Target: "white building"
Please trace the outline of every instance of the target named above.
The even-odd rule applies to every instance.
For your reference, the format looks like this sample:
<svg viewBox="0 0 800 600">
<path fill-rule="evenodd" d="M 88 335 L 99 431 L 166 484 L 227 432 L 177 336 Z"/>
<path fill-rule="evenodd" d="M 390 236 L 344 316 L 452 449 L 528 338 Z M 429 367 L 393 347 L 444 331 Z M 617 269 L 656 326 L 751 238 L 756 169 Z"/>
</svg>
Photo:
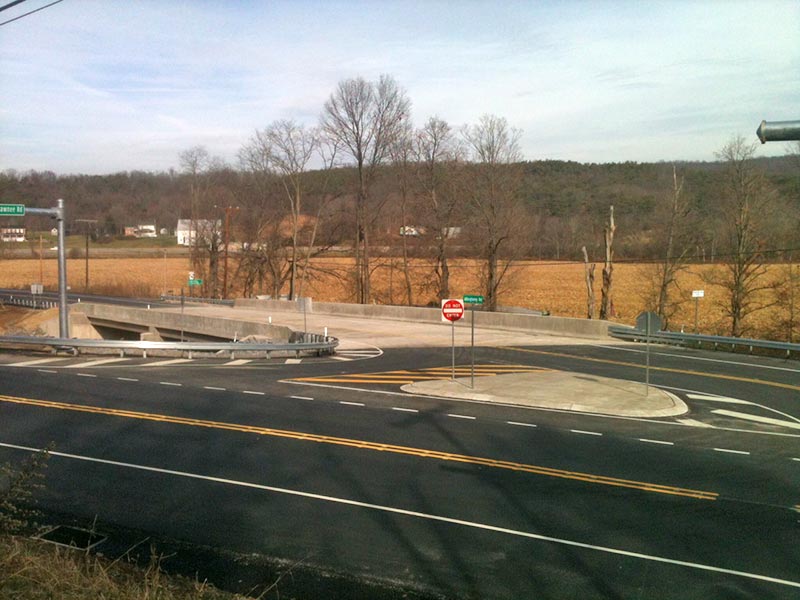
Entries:
<svg viewBox="0 0 800 600">
<path fill-rule="evenodd" d="M 26 229 L 23 227 L 2 227 L 0 230 L 0 242 L 25 242 Z"/>
<path fill-rule="evenodd" d="M 176 230 L 177 245 L 190 246 L 194 245 L 199 237 L 207 242 L 215 235 L 219 241 L 221 234 L 221 219 L 216 221 L 201 219 L 196 220 L 186 219 L 178 219 Z"/>
</svg>

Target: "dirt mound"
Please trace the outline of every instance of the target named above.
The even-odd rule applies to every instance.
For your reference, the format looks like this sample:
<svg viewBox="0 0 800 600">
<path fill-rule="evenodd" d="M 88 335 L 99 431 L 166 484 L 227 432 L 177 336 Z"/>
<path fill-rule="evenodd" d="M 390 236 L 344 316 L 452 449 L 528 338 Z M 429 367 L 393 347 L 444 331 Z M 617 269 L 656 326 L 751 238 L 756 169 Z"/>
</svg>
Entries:
<svg viewBox="0 0 800 600">
<path fill-rule="evenodd" d="M 45 310 L 37 310 L 12 306 L 0 306 L 0 334 L 5 335 L 35 335 L 41 324 L 47 321 L 58 318 L 59 312 L 57 308 L 53 308 Z"/>
</svg>

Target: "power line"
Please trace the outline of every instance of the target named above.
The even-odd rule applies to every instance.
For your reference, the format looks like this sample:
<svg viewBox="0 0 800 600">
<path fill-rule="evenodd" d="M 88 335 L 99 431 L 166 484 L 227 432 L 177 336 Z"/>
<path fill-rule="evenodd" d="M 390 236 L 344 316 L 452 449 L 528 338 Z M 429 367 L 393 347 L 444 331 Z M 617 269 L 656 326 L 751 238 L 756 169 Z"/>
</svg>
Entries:
<svg viewBox="0 0 800 600">
<path fill-rule="evenodd" d="M 0 26 L 3 26 L 45 9 L 49 7 L 59 3 L 64 0 L 55 0 L 55 1 L 36 9 L 23 14 L 16 17 L 0 23 Z M 17 2 L 13 2 L 2 8 L 7 8 L 11 6 L 25 0 L 17 0 Z"/>
<path fill-rule="evenodd" d="M 27 0 L 14 0 L 14 1 L 1 7 L 0 8 L 0 12 L 1 12 L 19 4 Z"/>
</svg>

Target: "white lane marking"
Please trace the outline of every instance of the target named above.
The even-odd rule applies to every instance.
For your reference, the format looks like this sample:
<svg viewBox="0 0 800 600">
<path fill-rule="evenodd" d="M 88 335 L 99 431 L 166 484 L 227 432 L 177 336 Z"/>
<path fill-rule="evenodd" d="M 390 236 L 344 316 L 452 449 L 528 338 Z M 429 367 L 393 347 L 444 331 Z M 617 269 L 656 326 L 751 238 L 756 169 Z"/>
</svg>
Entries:
<svg viewBox="0 0 800 600">
<path fill-rule="evenodd" d="M 331 356 L 332 359 L 342 361 L 351 361 L 354 359 L 341 356 Z"/>
<path fill-rule="evenodd" d="M 378 356 L 375 350 L 338 350 L 336 354 L 344 354 L 356 356 Z"/>
<path fill-rule="evenodd" d="M 366 405 L 364 403 L 347 401 L 340 401 L 339 403 L 344 405 L 357 406 L 358 406 L 362 407 Z"/>
<path fill-rule="evenodd" d="M 207 386 L 203 386 L 203 389 L 217 391 L 226 391 L 226 388 L 221 387 Z"/>
<path fill-rule="evenodd" d="M 84 377 L 95 378 L 98 376 L 94 374 L 80 373 L 75 374 L 80 377 Z"/>
<path fill-rule="evenodd" d="M 756 402 L 741 400 L 742 403 L 758 407 L 770 412 L 775 413 L 794 421 L 800 423 L 800 419 L 794 416 L 762 404 L 754 403 Z M 709 393 L 707 394 L 693 390 L 682 388 L 667 386 L 657 386 L 666 389 L 699 394 L 701 396 L 706 396 L 708 400 Z M 737 431 L 735 428 L 731 430 Z M 721 429 L 728 429 L 726 428 L 718 428 Z"/>
<path fill-rule="evenodd" d="M 301 363 L 303 359 L 298 359 L 288 358 L 290 359 L 286 359 L 285 364 L 299 364 Z"/>
<path fill-rule="evenodd" d="M 7 366 L 13 367 L 25 367 L 50 363 L 59 361 L 70 360 L 62 357 L 57 358 L 48 358 L 33 360 L 26 361 L 18 363 L 12 363 Z"/>
<path fill-rule="evenodd" d="M 303 400 L 307 400 L 311 401 L 315 398 L 304 396 L 293 395 L 289 397 L 293 399 Z"/>
<path fill-rule="evenodd" d="M 517 426 L 532 427 L 534 428 L 538 426 L 536 424 L 520 422 L 512 421 L 507 421 L 507 425 L 508 424 Z"/>
<path fill-rule="evenodd" d="M 256 391 L 244 390 L 243 389 L 242 393 L 247 394 L 264 396 L 265 394 L 265 392 Z"/>
<path fill-rule="evenodd" d="M 793 461 L 797 461 L 800 462 L 800 458 L 792 458 Z"/>
<path fill-rule="evenodd" d="M 712 413 L 751 421 L 797 429 L 800 429 L 800 423 L 767 417 L 723 409 L 711 410 Z"/>
<path fill-rule="evenodd" d="M 375 504 L 344 498 L 324 495 L 298 490 L 186 472 L 54 451 L 50 451 L 49 455 L 63 458 L 103 464 L 117 467 L 175 476 L 227 485 L 259 490 L 333 503 L 451 524 L 486 531 L 601 552 L 706 571 L 720 573 L 792 587 L 800 588 L 800 582 L 700 563 L 695 563 L 666 557 L 635 552 L 617 548 L 602 546 L 482 523 L 415 511 L 384 505 Z M 43 452 L 41 449 L 0 442 L 0 447 L 32 452 Z"/>
<path fill-rule="evenodd" d="M 384 390 L 359 388 L 351 386 L 336 385 L 284 379 L 278 383 L 301 386 L 308 386 L 350 391 L 359 393 L 380 394 L 406 398 L 413 397 L 439 401 L 452 399 L 439 396 Z M 456 401 L 460 403 L 499 406 L 523 410 L 542 412 L 548 412 L 575 415 L 574 411 L 566 409 L 560 409 L 530 406 L 501 402 L 488 401 L 462 398 Z M 665 427 L 686 426 L 682 423 L 641 417 L 633 417 L 603 414 L 599 413 L 581 413 L 582 416 L 601 419 L 630 421 L 647 423 Z M 719 431 L 728 431 L 767 436 L 787 438 L 800 438 L 800 434 L 784 432 L 768 431 L 717 426 L 713 427 Z M 653 387 L 685 391 L 685 389 L 659 385 Z"/>
<path fill-rule="evenodd" d="M 646 443 L 656 444 L 667 445 L 673 446 L 675 444 L 673 442 L 643 438 L 638 438 L 638 442 L 639 441 Z"/>
<path fill-rule="evenodd" d="M 225 363 L 224 362 L 222 366 L 237 366 L 247 364 L 253 361 L 251 360 L 253 359 L 237 359 Z"/>
<path fill-rule="evenodd" d="M 180 383 L 168 382 L 163 381 L 159 382 L 161 385 L 170 386 L 182 386 L 182 384 Z"/>
<path fill-rule="evenodd" d="M 748 401 L 734 398 L 701 394 L 692 393 L 688 393 L 687 398 L 704 401 L 719 402 L 735 404 L 741 404 L 748 405 L 753 403 Z"/>
<path fill-rule="evenodd" d="M 475 420 L 476 418 L 475 416 L 465 415 L 453 413 L 447 413 L 448 418 L 449 417 L 458 418 L 462 419 Z"/>
<path fill-rule="evenodd" d="M 693 419 L 684 418 L 686 419 L 677 419 L 677 422 L 681 423 L 688 426 L 698 427 L 705 428 L 713 428 L 713 426 L 709 424 Z"/>
<path fill-rule="evenodd" d="M 718 448 L 716 447 L 712 450 L 719 452 L 736 454 L 745 455 L 750 455 L 750 452 L 723 448 Z"/>
<path fill-rule="evenodd" d="M 63 368 L 68 369 L 73 369 L 82 368 L 93 367 L 106 364 L 115 363 L 125 361 L 129 361 L 129 358 L 106 358 L 87 362 L 78 364 L 67 365 Z"/>
<path fill-rule="evenodd" d="M 157 361 L 155 362 L 142 364 L 141 367 L 155 367 L 172 365 L 184 363 L 189 362 L 193 362 L 193 359 L 171 359 L 169 360 Z"/>
<path fill-rule="evenodd" d="M 604 434 L 597 432 L 589 431 L 573 429 L 569 430 L 574 433 L 588 435 L 601 436 Z"/>
<path fill-rule="evenodd" d="M 410 408 L 400 407 L 392 407 L 391 410 L 399 411 L 401 412 L 418 413 L 419 411 L 420 410 Z"/>
<path fill-rule="evenodd" d="M 740 366 L 744 366 L 762 369 L 776 370 L 800 373 L 799 369 L 760 364 L 756 364 L 743 362 L 712 358 L 661 352 L 651 352 L 655 355 L 680 358 L 697 361 L 713 362 L 718 363 Z M 647 351 L 634 348 L 626 348 L 602 345 L 592 345 L 595 347 L 637 353 L 644 353 Z"/>
<path fill-rule="evenodd" d="M 55 374 L 59 372 L 55 370 L 43 369 L 37 369 L 38 372 L 44 373 Z"/>
<path fill-rule="evenodd" d="M 138 382 L 139 380 L 135 378 L 121 377 L 117 377 L 117 380 L 131 382 Z"/>
</svg>

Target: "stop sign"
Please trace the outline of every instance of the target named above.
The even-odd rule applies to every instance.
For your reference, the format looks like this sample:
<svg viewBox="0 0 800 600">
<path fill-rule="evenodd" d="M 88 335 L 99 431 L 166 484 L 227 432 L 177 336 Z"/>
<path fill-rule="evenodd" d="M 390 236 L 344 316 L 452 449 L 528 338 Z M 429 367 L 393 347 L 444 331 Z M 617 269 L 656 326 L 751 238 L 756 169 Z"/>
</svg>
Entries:
<svg viewBox="0 0 800 600">
<path fill-rule="evenodd" d="M 442 314 L 443 320 L 454 322 L 462 318 L 464 314 L 464 305 L 461 299 L 442 299 Z"/>
</svg>

